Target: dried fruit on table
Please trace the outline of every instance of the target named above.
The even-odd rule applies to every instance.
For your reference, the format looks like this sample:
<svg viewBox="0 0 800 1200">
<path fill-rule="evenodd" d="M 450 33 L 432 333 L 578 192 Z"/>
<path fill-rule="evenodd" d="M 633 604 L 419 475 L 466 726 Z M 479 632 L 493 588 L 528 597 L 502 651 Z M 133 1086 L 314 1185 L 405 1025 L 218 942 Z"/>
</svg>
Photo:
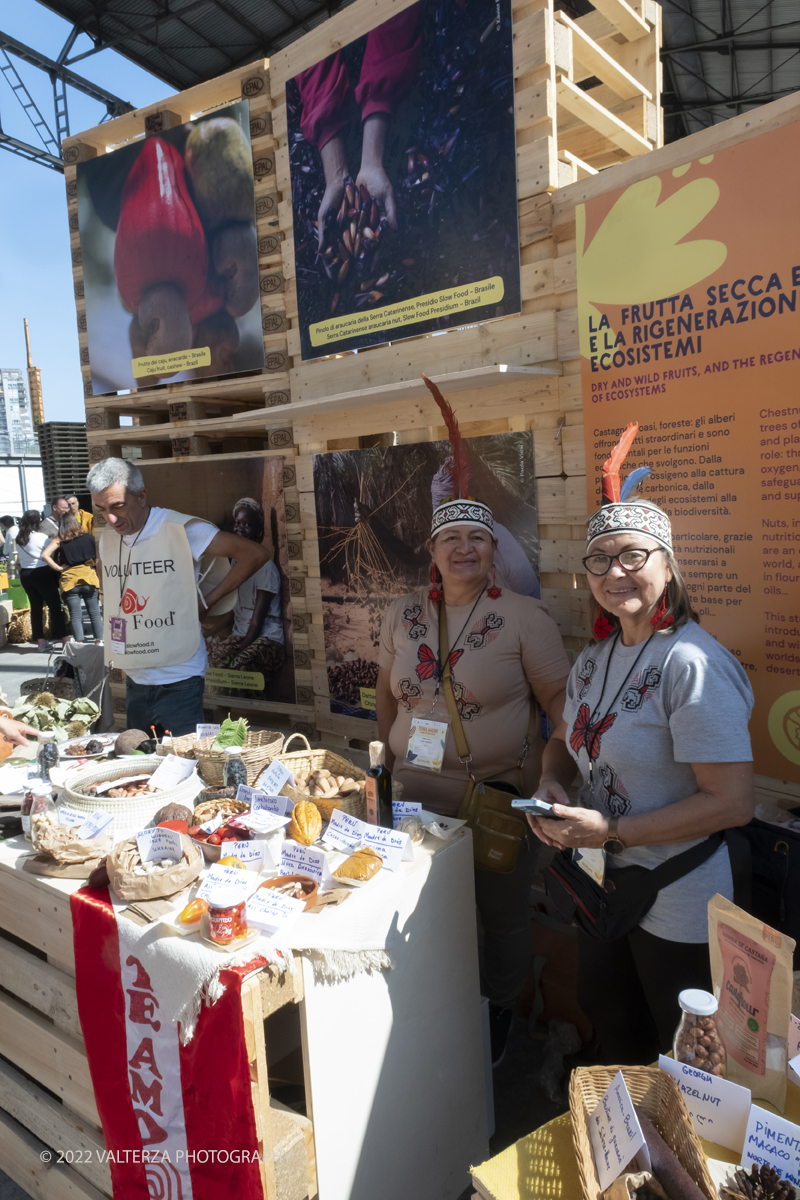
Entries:
<svg viewBox="0 0 800 1200">
<path fill-rule="evenodd" d="M 298 801 L 293 808 L 290 822 L 286 831 L 287 837 L 303 845 L 311 845 L 320 836 L 322 829 L 322 819 L 318 808 L 312 803 L 308 801 Z"/>
<path fill-rule="evenodd" d="M 205 899 L 197 898 L 188 903 L 179 915 L 178 921 L 183 924 L 192 924 L 198 922 L 203 914 L 208 911 L 208 903 Z"/>
<path fill-rule="evenodd" d="M 345 860 L 333 873 L 335 878 L 354 880 L 358 882 L 364 882 L 370 879 L 379 872 L 383 864 L 381 856 L 375 851 L 365 847 L 356 851 Z"/>
<path fill-rule="evenodd" d="M 192 811 L 183 805 L 172 803 L 168 803 L 161 808 L 155 815 L 153 819 L 154 824 L 158 825 L 168 821 L 182 821 L 188 824 L 192 822 Z"/>
</svg>

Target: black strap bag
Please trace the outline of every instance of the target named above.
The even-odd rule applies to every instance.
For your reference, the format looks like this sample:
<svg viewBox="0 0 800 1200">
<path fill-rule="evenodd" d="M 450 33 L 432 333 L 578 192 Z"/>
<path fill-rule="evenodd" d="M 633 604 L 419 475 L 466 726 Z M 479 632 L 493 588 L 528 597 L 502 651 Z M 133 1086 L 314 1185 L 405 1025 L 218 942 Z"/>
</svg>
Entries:
<svg viewBox="0 0 800 1200">
<path fill-rule="evenodd" d="M 547 891 L 556 909 L 555 917 L 569 924 L 575 924 L 586 933 L 603 942 L 609 942 L 622 937 L 636 928 L 655 902 L 659 891 L 696 868 L 712 856 L 723 842 L 724 833 L 718 832 L 653 869 L 637 866 L 622 867 L 607 872 L 603 886 L 597 885 L 572 859 L 572 849 L 558 852 L 544 873 Z"/>
</svg>

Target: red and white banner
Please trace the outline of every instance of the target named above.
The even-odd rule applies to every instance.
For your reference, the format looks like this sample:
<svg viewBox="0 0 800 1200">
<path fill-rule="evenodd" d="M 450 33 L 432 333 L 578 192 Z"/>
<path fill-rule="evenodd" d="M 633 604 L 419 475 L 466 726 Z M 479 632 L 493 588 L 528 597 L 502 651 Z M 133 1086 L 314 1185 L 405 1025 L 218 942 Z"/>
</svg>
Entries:
<svg viewBox="0 0 800 1200">
<path fill-rule="evenodd" d="M 258 1147 L 240 997 L 241 975 L 232 969 L 220 972 L 225 994 L 211 1007 L 203 1007 L 193 1039 L 186 1046 L 180 1045 L 178 1025 L 164 1017 L 146 969 L 122 944 L 108 890 L 83 888 L 71 896 L 78 1008 L 98 1110 L 107 1146 L 115 1200 L 263 1200 Z"/>
</svg>

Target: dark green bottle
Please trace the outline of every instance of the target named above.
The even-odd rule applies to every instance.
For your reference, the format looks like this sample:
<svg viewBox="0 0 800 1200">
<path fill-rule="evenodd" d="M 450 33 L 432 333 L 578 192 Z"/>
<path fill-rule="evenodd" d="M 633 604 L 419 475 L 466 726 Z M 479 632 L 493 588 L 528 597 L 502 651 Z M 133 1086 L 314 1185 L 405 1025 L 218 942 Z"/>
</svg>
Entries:
<svg viewBox="0 0 800 1200">
<path fill-rule="evenodd" d="M 365 790 L 367 806 L 367 821 L 374 825 L 393 829 L 392 794 L 392 779 L 390 771 L 385 765 L 385 747 L 381 741 L 374 741 L 369 744 L 370 767 L 366 773 Z"/>
</svg>

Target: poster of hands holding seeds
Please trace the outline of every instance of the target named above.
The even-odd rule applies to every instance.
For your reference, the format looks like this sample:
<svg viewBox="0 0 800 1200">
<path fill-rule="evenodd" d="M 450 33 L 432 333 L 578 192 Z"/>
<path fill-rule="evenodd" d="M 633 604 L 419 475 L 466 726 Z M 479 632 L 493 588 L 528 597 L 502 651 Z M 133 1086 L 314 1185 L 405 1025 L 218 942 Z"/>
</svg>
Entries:
<svg viewBox="0 0 800 1200">
<path fill-rule="evenodd" d="M 264 358 L 260 310 L 253 171 L 249 129 L 249 106 L 245 100 L 77 165 L 78 209 L 93 395 L 162 383 L 262 369 Z"/>
<path fill-rule="evenodd" d="M 421 0 L 287 82 L 287 110 L 300 333 L 303 360 L 519 313 L 520 307 L 511 9 L 510 0 Z"/>
<path fill-rule="evenodd" d="M 375 720 L 375 694 L 381 621 L 392 600 L 430 583 L 431 560 L 427 548 L 433 508 L 452 495 L 452 445 L 447 441 L 333 452 L 314 456 L 313 473 L 319 549 L 326 661 L 331 713 Z M 528 431 L 464 439 L 470 461 L 470 492 L 492 508 L 497 546 L 495 561 L 498 583 L 521 595 L 540 596 L 533 435 Z"/>
</svg>

